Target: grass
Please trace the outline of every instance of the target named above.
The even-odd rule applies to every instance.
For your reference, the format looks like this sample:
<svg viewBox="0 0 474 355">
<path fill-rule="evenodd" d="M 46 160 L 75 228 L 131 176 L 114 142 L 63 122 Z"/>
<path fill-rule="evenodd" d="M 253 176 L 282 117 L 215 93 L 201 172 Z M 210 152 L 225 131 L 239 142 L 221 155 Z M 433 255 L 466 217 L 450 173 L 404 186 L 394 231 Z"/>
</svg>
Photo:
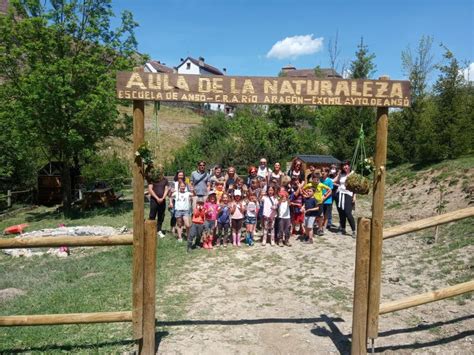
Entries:
<svg viewBox="0 0 474 355">
<path fill-rule="evenodd" d="M 26 294 L 7 301 L 1 301 L 0 315 L 71 313 L 132 310 L 131 278 L 132 246 L 72 248 L 70 257 L 62 258 L 43 256 L 28 258 L 12 258 L 0 253 L 0 267 L 2 274 L 0 281 L 0 289 L 13 288 L 24 290 Z M 132 331 L 130 323 L 113 323 L 109 324 L 96 324 L 0 328 L 0 353 L 24 352 L 53 353 L 113 353 L 133 350 L 134 343 L 131 337 Z M 32 211 L 22 212 L 17 216 L 0 222 L 1 227 L 27 221 L 30 225 L 30 229 L 56 227 L 59 222 L 68 225 L 89 225 L 96 224 L 120 227 L 124 225 L 131 226 L 132 220 L 131 205 L 126 201 L 113 207 L 88 211 L 66 219 L 53 208 L 40 207 Z M 157 290 L 163 292 L 184 269 L 185 264 L 189 261 L 204 256 L 198 252 L 188 256 L 183 245 L 171 238 L 159 239 L 158 254 Z M 159 320 L 180 320 L 185 314 L 186 306 L 192 298 L 186 293 L 174 292 L 157 298 L 157 312 Z M 162 327 L 156 330 L 166 332 L 166 328 Z"/>
</svg>

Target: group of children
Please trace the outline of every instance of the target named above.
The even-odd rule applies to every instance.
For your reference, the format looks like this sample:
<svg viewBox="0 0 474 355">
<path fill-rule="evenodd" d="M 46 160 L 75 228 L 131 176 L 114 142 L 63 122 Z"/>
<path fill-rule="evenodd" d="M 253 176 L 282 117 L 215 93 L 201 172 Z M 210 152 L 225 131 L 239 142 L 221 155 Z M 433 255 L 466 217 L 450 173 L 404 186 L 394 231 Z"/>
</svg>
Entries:
<svg viewBox="0 0 474 355">
<path fill-rule="evenodd" d="M 239 248 L 243 242 L 249 246 L 255 245 L 255 233 L 257 229 L 262 230 L 261 245 L 291 246 L 290 235 L 300 233 L 299 239 L 309 244 L 313 243 L 314 229 L 318 235 L 323 234 L 331 213 L 333 181 L 328 178 L 329 169 L 315 170 L 306 179 L 281 173 L 276 176 L 273 172 L 262 176 L 257 167 L 250 167 L 246 183 L 240 177 L 232 177 L 229 184 L 229 177 L 219 176 L 214 179 L 210 178 L 208 196 L 196 196 L 191 185 L 186 184 L 183 173 L 178 180 L 170 201 L 176 222 L 178 240 L 183 240 L 183 228 L 186 228 L 188 252 L 197 247 L 210 249 L 231 244 Z"/>
</svg>

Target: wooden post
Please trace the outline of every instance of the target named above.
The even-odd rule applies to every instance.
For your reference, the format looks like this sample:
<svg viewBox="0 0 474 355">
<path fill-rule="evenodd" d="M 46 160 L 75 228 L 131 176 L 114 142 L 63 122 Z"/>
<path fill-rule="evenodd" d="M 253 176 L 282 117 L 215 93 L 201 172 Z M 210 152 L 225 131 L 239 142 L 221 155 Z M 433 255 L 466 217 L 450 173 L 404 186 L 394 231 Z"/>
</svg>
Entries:
<svg viewBox="0 0 474 355">
<path fill-rule="evenodd" d="M 351 354 L 367 354 L 367 319 L 368 297 L 369 268 L 370 254 L 370 233 L 371 221 L 367 218 L 359 218 L 357 226 L 356 251 L 354 287 L 353 313 L 352 324 L 352 335 Z"/>
<path fill-rule="evenodd" d="M 378 107 L 376 121 L 376 145 L 374 162 L 375 166 L 373 189 L 372 211 L 370 251 L 369 295 L 367 336 L 373 339 L 378 337 L 378 322 L 380 301 L 381 281 L 382 252 L 383 230 L 385 181 L 386 173 L 385 166 L 386 162 L 387 150 L 388 122 L 388 107 Z M 378 80 L 389 80 L 389 76 L 382 76 Z"/>
<path fill-rule="evenodd" d="M 156 272 L 156 256 L 157 236 L 156 238 L 157 226 L 156 221 L 148 220 L 145 223 L 144 259 L 143 309 L 143 345 L 142 352 L 145 354 L 155 354 L 155 298 L 156 292 L 155 288 Z"/>
<path fill-rule="evenodd" d="M 11 190 L 7 190 L 7 206 L 9 209 L 12 205 L 12 201 L 11 200 L 12 194 Z"/>
<path fill-rule="evenodd" d="M 133 307 L 132 311 L 133 315 L 133 333 L 134 339 L 142 339 L 143 313 L 143 264 L 144 242 L 144 187 L 143 166 L 141 160 L 137 159 L 133 167 L 133 258 L 132 283 Z M 144 141 L 144 101 L 133 100 L 133 145 L 134 153 Z"/>
</svg>

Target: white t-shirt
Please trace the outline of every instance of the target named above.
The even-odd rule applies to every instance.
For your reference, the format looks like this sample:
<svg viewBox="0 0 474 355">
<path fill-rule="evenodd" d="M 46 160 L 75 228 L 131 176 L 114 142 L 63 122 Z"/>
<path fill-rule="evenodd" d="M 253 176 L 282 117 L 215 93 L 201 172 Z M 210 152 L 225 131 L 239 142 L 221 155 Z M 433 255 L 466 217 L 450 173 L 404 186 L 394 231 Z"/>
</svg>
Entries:
<svg viewBox="0 0 474 355">
<path fill-rule="evenodd" d="M 278 213 L 279 218 L 288 219 L 290 219 L 290 213 L 289 202 L 287 201 L 285 202 L 280 202 L 279 206 Z"/>
<path fill-rule="evenodd" d="M 191 192 L 187 191 L 183 193 L 178 191 L 175 191 L 173 195 L 173 196 L 175 200 L 175 210 L 184 211 L 186 211 L 190 209 L 190 200 Z"/>
<path fill-rule="evenodd" d="M 272 170 L 266 166 L 262 170 L 260 164 L 257 171 L 257 176 L 262 178 L 265 179 L 272 173 Z"/>
<path fill-rule="evenodd" d="M 346 185 L 345 185 L 347 178 L 349 175 L 344 174 L 344 175 L 341 174 L 339 181 L 339 185 L 338 192 L 344 194 L 346 194 L 350 196 L 353 196 L 353 192 L 350 191 L 346 189 Z"/>
<path fill-rule="evenodd" d="M 247 204 L 246 215 L 249 217 L 254 217 L 258 216 L 256 214 L 258 206 L 258 203 L 256 202 L 249 201 Z"/>
<path fill-rule="evenodd" d="M 271 196 L 265 196 L 262 198 L 263 208 L 263 216 L 266 217 L 275 217 L 276 215 L 277 200 L 274 196 L 270 197 Z"/>
</svg>

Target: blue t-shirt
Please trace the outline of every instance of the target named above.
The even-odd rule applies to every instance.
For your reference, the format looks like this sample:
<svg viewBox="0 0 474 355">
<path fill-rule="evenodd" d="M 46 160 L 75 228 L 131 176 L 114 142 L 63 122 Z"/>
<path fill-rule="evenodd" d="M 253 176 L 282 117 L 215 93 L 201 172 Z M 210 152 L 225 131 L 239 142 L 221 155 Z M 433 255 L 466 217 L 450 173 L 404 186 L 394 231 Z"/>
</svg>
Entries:
<svg viewBox="0 0 474 355">
<path fill-rule="evenodd" d="M 304 199 L 304 203 L 305 211 L 316 207 L 318 206 L 317 201 L 314 197 L 312 197 Z M 318 215 L 318 211 L 316 210 L 312 210 L 314 211 L 306 212 L 305 212 L 305 216 L 316 216 Z"/>
<path fill-rule="evenodd" d="M 228 206 L 223 206 L 221 211 L 219 212 L 218 217 L 217 219 L 218 223 L 223 224 L 230 223 L 230 207 Z"/>
<path fill-rule="evenodd" d="M 198 171 L 194 171 L 191 175 L 191 181 L 193 185 L 195 193 L 198 196 L 203 196 L 207 195 L 208 191 L 207 185 L 210 180 L 210 176 L 207 172 L 201 173 Z"/>
<path fill-rule="evenodd" d="M 331 180 L 328 176 L 325 180 L 320 179 L 322 183 L 328 186 L 333 190 L 334 185 L 332 179 Z M 328 198 L 322 203 L 325 204 L 332 204 L 333 199 L 332 198 L 332 193 L 329 198 Z M 323 197 L 327 192 L 327 190 L 325 189 L 323 189 Z"/>
</svg>

